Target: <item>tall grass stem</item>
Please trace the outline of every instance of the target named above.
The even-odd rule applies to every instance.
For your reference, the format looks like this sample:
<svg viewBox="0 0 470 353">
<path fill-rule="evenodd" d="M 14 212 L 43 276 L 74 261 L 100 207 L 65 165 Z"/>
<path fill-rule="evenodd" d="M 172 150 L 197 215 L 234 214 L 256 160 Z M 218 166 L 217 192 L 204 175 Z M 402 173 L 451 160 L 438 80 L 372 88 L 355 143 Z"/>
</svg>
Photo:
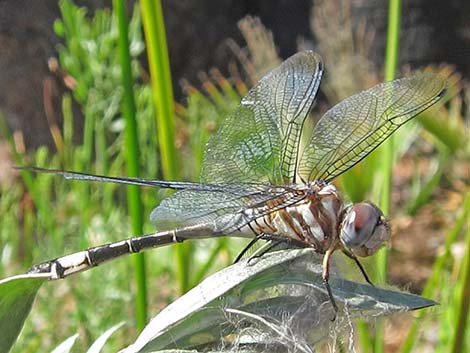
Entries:
<svg viewBox="0 0 470 353">
<path fill-rule="evenodd" d="M 178 179 L 177 166 L 177 158 L 175 145 L 174 118 L 174 105 L 172 85 L 163 14 L 162 8 L 160 0 L 141 0 L 141 10 L 146 41 L 154 104 L 156 109 L 157 129 L 163 178 L 169 180 L 173 180 Z M 177 274 L 181 293 L 187 291 L 189 286 L 189 278 L 188 274 L 190 261 L 189 256 L 189 244 L 180 244 L 175 247 L 177 262 Z"/>
<path fill-rule="evenodd" d="M 457 299 L 455 302 L 456 315 L 454 336 L 452 340 L 452 348 L 450 351 L 453 353 L 457 353 L 465 351 L 465 335 L 470 309 L 470 218 L 466 217 L 466 230 L 465 251 L 461 267 L 461 271 L 459 280 L 460 286 L 455 287 L 460 289 Z M 463 207 L 470 208 L 470 198 L 467 197 L 465 201 L 467 204 Z"/>
<path fill-rule="evenodd" d="M 118 23 L 119 34 L 118 39 L 123 91 L 122 111 L 125 121 L 125 138 L 124 143 L 127 172 L 129 176 L 139 176 L 139 150 L 137 129 L 135 99 L 134 97 L 131 58 L 129 50 L 128 25 L 126 14 L 124 0 L 113 0 L 114 9 Z M 147 319 L 147 286 L 145 272 L 145 258 L 143 253 L 133 255 L 134 265 L 134 271 L 137 290 L 136 303 L 136 325 L 139 330 L 144 329 Z M 127 186 L 127 194 L 128 208 L 130 213 L 133 233 L 137 235 L 143 233 L 143 216 L 142 204 L 139 187 L 135 186 Z"/>
<path fill-rule="evenodd" d="M 387 39 L 385 57 L 385 80 L 387 81 L 395 79 L 398 62 L 400 39 L 400 24 L 401 0 L 389 0 L 388 16 Z M 380 184 L 379 206 L 385 214 L 389 214 L 390 206 L 391 180 L 391 176 L 393 164 L 393 152 L 394 140 L 392 135 L 384 144 L 381 149 L 381 153 L 383 164 L 378 166 L 380 179 L 378 181 Z M 387 252 L 385 248 L 380 250 L 376 256 L 376 280 L 377 284 L 382 284 L 386 282 L 387 272 Z M 378 323 L 375 330 L 374 343 L 374 353 L 384 353 L 384 330 L 383 323 Z"/>
</svg>

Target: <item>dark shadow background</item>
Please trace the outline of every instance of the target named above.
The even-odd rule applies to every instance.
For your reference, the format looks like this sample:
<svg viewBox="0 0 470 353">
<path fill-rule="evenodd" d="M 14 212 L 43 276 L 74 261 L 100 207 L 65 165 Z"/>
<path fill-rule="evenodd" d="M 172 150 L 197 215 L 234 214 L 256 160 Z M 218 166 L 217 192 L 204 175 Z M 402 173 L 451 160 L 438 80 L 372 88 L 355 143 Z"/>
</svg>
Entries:
<svg viewBox="0 0 470 353">
<path fill-rule="evenodd" d="M 215 66 L 227 73 L 227 63 L 235 56 L 227 46 L 227 39 L 232 37 L 242 48 L 245 44 L 236 23 L 247 14 L 258 16 L 266 27 L 271 30 L 281 57 L 285 58 L 296 52 L 299 38 L 315 45 L 315 36 L 310 27 L 311 10 L 316 0 L 277 1 L 221 0 L 216 2 L 205 0 L 163 0 L 163 5 L 174 85 L 175 95 L 179 101 L 184 97 L 178 80 L 185 78 L 196 85 L 199 81 L 197 75 L 201 70 L 206 71 Z M 43 96 L 44 82 L 48 79 L 54 83 L 52 91 L 58 103 L 64 89 L 47 67 L 48 58 L 55 56 L 55 47 L 59 41 L 52 29 L 53 21 L 59 17 L 58 1 L 54 0 L 33 1 L 21 0 L 0 0 L 0 109 L 12 130 L 22 130 L 29 148 L 43 144 L 52 145 L 44 111 Z M 426 64 L 444 62 L 453 64 L 466 77 L 470 70 L 470 2 L 465 0 L 409 0 L 403 2 L 400 63 L 418 67 Z M 377 1 L 355 0 L 350 3 L 353 27 L 364 21 L 375 33 L 370 52 L 370 60 L 380 67 L 383 59 L 388 1 L 382 0 Z M 90 11 L 103 6 L 110 6 L 111 1 L 76 1 L 79 5 L 88 7 Z"/>
</svg>

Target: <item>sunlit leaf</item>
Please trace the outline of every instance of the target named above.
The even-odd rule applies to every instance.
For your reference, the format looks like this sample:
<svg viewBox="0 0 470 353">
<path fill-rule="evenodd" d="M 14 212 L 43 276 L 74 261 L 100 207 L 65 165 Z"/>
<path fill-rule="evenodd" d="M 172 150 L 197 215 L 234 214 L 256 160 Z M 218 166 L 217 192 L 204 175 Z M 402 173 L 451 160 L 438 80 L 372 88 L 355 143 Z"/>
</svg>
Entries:
<svg viewBox="0 0 470 353">
<path fill-rule="evenodd" d="M 124 323 L 122 322 L 118 324 L 105 331 L 105 332 L 99 336 L 92 345 L 87 351 L 87 353 L 99 353 L 105 345 L 108 340 L 111 336 L 114 333 L 124 325 Z"/>
<path fill-rule="evenodd" d="M 133 345 L 122 352 L 150 352 L 168 349 L 193 349 L 216 350 L 222 347 L 238 345 L 242 342 L 244 346 L 261 347 L 262 352 L 279 346 L 298 351 L 311 351 L 313 346 L 332 332 L 341 331 L 349 327 L 352 319 L 359 317 L 375 318 L 397 312 L 408 311 L 435 305 L 437 303 L 415 295 L 375 287 L 346 280 L 333 275 L 330 279 L 330 284 L 340 311 L 333 322 L 335 314 L 324 287 L 321 275 L 321 256 L 308 249 L 278 251 L 258 259 L 244 261 L 233 265 L 209 277 L 199 285 L 167 307 L 149 323 Z"/>
<path fill-rule="evenodd" d="M 74 334 L 58 345 L 51 353 L 70 353 L 77 338 L 78 338 L 78 334 Z"/>
<path fill-rule="evenodd" d="M 46 279 L 41 275 L 21 275 L 8 278 L 0 281 L 0 353 L 8 352 L 18 336 L 22 328 L 26 318 L 31 309 L 34 298 L 41 285 Z"/>
</svg>

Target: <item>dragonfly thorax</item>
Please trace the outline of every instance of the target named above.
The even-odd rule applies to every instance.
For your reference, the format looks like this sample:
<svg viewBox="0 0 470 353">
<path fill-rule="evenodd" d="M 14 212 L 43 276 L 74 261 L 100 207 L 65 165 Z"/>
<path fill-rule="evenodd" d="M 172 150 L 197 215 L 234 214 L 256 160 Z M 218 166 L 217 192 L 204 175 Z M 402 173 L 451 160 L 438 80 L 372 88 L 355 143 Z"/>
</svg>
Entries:
<svg viewBox="0 0 470 353">
<path fill-rule="evenodd" d="M 288 237 L 296 242 L 310 246 L 320 253 L 324 253 L 330 246 L 338 241 L 340 223 L 343 212 L 343 202 L 336 189 L 333 185 L 326 185 L 322 187 L 313 183 L 309 185 L 289 185 L 285 187 L 292 191 L 270 201 L 263 209 L 253 208 L 245 210 L 248 216 L 252 216 L 258 214 L 263 216 L 254 219 L 243 231 L 251 230 L 258 234 L 265 234 Z"/>
<path fill-rule="evenodd" d="M 346 206 L 336 189 L 334 185 L 314 182 L 302 185 L 294 184 L 285 186 L 283 190 L 291 190 L 278 197 L 274 198 L 262 206 L 245 209 L 244 214 L 253 220 L 246 226 L 240 229 L 241 233 L 262 234 L 284 237 L 313 248 L 319 253 L 323 253 L 332 248 L 344 248 L 358 256 L 369 256 L 376 252 L 390 237 L 390 228 L 385 218 L 379 208 L 370 202 L 364 202 Z"/>
</svg>

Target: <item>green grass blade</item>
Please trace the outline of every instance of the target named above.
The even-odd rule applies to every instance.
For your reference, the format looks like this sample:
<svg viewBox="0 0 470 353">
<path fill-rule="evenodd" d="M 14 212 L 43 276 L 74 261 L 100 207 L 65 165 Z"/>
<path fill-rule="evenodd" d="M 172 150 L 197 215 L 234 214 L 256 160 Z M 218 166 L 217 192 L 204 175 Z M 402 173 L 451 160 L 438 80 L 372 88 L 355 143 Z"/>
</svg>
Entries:
<svg viewBox="0 0 470 353">
<path fill-rule="evenodd" d="M 81 166 L 88 166 L 91 164 L 93 153 L 93 147 L 94 125 L 94 120 L 91 112 L 90 112 L 85 109 L 84 116 L 83 140 L 80 158 L 81 162 Z"/>
<path fill-rule="evenodd" d="M 468 217 L 466 223 L 466 228 L 465 255 L 462 262 L 461 273 L 459 277 L 459 283 L 460 291 L 454 307 L 456 315 L 454 335 L 452 342 L 452 349 L 449 351 L 453 353 L 465 352 L 465 335 L 470 309 L 470 234 L 470 222 Z M 470 205 L 470 199 L 466 199 L 467 206 Z"/>
<path fill-rule="evenodd" d="M 94 120 L 95 126 L 95 142 L 96 164 L 97 172 L 101 174 L 107 174 L 109 169 L 107 155 L 108 142 L 107 141 L 105 128 L 103 122 L 98 119 Z"/>
<path fill-rule="evenodd" d="M 436 119 L 436 116 L 428 114 L 424 114 L 419 117 L 419 121 L 423 128 L 437 138 L 441 142 L 453 153 L 457 151 L 462 149 L 465 144 L 466 140 L 466 130 L 462 125 L 449 123 L 448 118 Z"/>
<path fill-rule="evenodd" d="M 73 123 L 72 100 L 70 94 L 66 93 L 62 98 L 63 129 L 64 150 L 63 153 L 63 164 L 66 169 L 73 167 Z"/>
<path fill-rule="evenodd" d="M 153 99 L 157 114 L 157 130 L 160 151 L 160 155 L 163 174 L 163 179 L 178 179 L 177 166 L 177 157 L 174 143 L 175 139 L 174 126 L 174 106 L 171 77 L 169 63 L 162 9 L 160 1 L 146 0 L 141 0 L 141 10 L 146 41 L 148 58 L 153 92 Z M 179 284 L 181 292 L 187 292 L 189 284 L 189 276 L 188 278 L 190 260 L 189 253 L 189 244 L 180 244 L 175 247 L 177 259 L 177 271 Z"/>
<path fill-rule="evenodd" d="M 395 78 L 398 59 L 400 23 L 401 0 L 389 0 L 388 22 L 387 37 L 387 44 L 385 58 L 385 80 L 392 80 Z M 384 162 L 381 175 L 381 192 L 380 207 L 385 214 L 389 214 L 390 200 L 391 175 L 393 160 L 393 149 L 394 141 L 393 136 L 384 143 L 383 152 L 383 160 Z M 385 283 L 386 279 L 387 265 L 386 249 L 382 249 L 378 254 L 377 259 L 377 267 L 378 283 Z M 376 351 L 383 352 L 383 346 Z"/>
<path fill-rule="evenodd" d="M 398 63 L 400 39 L 400 27 L 401 5 L 401 0 L 389 0 L 388 18 L 387 39 L 387 43 L 385 57 L 385 80 L 393 80 L 396 75 L 396 71 Z"/>
<path fill-rule="evenodd" d="M 389 0 L 388 19 L 387 38 L 385 58 L 385 80 L 387 81 L 395 79 L 398 60 L 399 50 L 400 22 L 401 0 Z M 386 141 L 381 149 L 381 153 L 383 164 L 379 166 L 380 170 L 380 178 L 379 183 L 380 197 L 379 206 L 385 214 L 389 214 L 390 204 L 391 175 L 393 164 L 393 149 L 394 143 L 393 136 Z M 376 254 L 376 283 L 380 285 L 386 282 L 387 272 L 387 251 L 384 247 Z M 374 348 L 374 352 L 379 353 L 384 352 L 384 330 L 383 323 L 379 322 L 376 326 L 373 342 Z"/>
<path fill-rule="evenodd" d="M 139 176 L 139 151 L 137 131 L 136 112 L 134 97 L 131 63 L 131 56 L 129 50 L 128 25 L 126 15 L 124 0 L 113 0 L 114 9 L 118 22 L 119 33 L 118 40 L 121 63 L 122 81 L 124 92 L 122 106 L 122 112 L 126 122 L 125 129 L 125 152 L 127 172 L 128 176 Z M 134 254 L 134 271 L 137 288 L 136 309 L 136 324 L 138 329 L 144 329 L 147 319 L 147 288 L 145 272 L 145 261 L 144 254 Z M 134 234 L 143 234 L 143 213 L 139 187 L 135 186 L 127 186 L 127 193 L 128 207 L 131 217 L 132 229 Z"/>
<path fill-rule="evenodd" d="M 149 63 L 153 92 L 153 98 L 157 113 L 158 133 L 163 172 L 166 178 L 176 178 L 177 174 L 176 153 L 174 142 L 174 107 L 172 86 L 163 17 L 160 1 L 142 0 L 141 6 Z"/>
<path fill-rule="evenodd" d="M 444 267 L 451 257 L 451 247 L 455 242 L 462 229 L 470 216 L 470 192 L 467 192 L 464 198 L 462 213 L 457 219 L 453 227 L 447 236 L 443 251 L 434 264 L 431 276 L 429 277 L 421 295 L 424 297 L 430 297 L 433 293 L 441 284 L 442 272 Z M 416 317 L 409 328 L 408 335 L 401 348 L 401 353 L 409 353 L 412 351 L 418 331 L 419 325 L 421 323 L 420 319 L 424 312 L 418 312 Z"/>
<path fill-rule="evenodd" d="M 428 202 L 431 197 L 433 193 L 438 187 L 444 173 L 445 168 L 449 159 L 449 152 L 447 149 L 443 149 L 440 153 L 438 162 L 436 170 L 433 170 L 432 176 L 426 181 L 424 185 L 420 185 L 419 190 L 416 196 L 412 198 L 406 207 L 407 214 L 414 216 L 422 206 Z"/>
<path fill-rule="evenodd" d="M 206 276 L 209 271 L 210 267 L 211 267 L 222 250 L 227 248 L 227 239 L 225 238 L 221 238 L 218 243 L 216 247 L 212 250 L 204 264 L 196 273 L 192 280 L 192 284 L 196 285 L 203 280 L 204 276 Z"/>
</svg>

